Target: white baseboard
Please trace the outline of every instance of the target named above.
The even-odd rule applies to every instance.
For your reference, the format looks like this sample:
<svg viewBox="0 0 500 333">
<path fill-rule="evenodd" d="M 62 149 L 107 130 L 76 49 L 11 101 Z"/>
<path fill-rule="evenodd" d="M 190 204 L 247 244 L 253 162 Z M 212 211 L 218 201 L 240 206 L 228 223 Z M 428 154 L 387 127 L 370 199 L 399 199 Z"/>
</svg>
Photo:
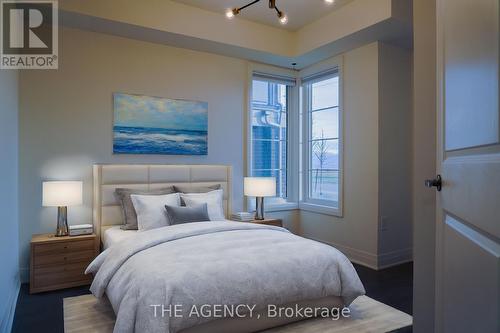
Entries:
<svg viewBox="0 0 500 333">
<path fill-rule="evenodd" d="M 312 239 L 319 242 L 327 244 L 334 247 L 340 251 L 352 262 L 377 270 L 377 264 L 378 260 L 377 255 L 361 250 L 355 249 L 350 247 L 321 240 L 317 239 Z"/>
<path fill-rule="evenodd" d="M 14 288 L 13 288 L 11 293 L 7 299 L 8 299 L 7 307 L 6 308 L 7 310 L 1 322 L 0 332 L 6 332 L 8 333 L 12 331 L 12 327 L 16 308 L 19 293 L 20 289 L 20 281 L 18 280 L 15 284 Z"/>
<path fill-rule="evenodd" d="M 352 262 L 375 270 L 379 270 L 390 267 L 413 261 L 412 254 L 412 248 L 409 248 L 395 251 L 381 254 L 375 254 L 331 242 L 310 238 L 312 239 L 327 244 L 336 248 L 344 254 Z"/>
<path fill-rule="evenodd" d="M 413 261 L 413 253 L 412 248 L 403 249 L 390 252 L 381 254 L 378 255 L 378 266 L 377 264 L 378 269 L 382 269 L 390 267 L 409 262 Z"/>
</svg>

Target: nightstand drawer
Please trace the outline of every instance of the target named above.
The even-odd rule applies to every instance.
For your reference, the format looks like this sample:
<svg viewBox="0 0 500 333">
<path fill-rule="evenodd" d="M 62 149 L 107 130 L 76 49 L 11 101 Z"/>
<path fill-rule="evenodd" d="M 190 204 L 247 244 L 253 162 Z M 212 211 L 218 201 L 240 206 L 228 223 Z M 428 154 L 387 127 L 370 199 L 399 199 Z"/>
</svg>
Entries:
<svg viewBox="0 0 500 333">
<path fill-rule="evenodd" d="M 35 276 L 41 275 L 45 275 L 65 273 L 70 274 L 75 272 L 83 273 L 91 261 L 89 260 L 87 261 L 69 264 L 55 265 L 38 267 L 34 269 Z"/>
<path fill-rule="evenodd" d="M 85 275 L 84 272 L 86 268 L 90 263 L 98 254 L 98 239 L 95 234 L 70 237 L 68 236 L 56 237 L 52 234 L 41 234 L 32 236 L 31 245 L 30 276 L 30 293 L 42 292 L 90 284 L 93 278 L 92 275 Z"/>
<path fill-rule="evenodd" d="M 92 275 L 85 275 L 84 272 L 87 265 L 78 265 L 67 265 L 56 267 L 51 267 L 54 269 L 52 271 L 44 268 L 42 273 L 39 269 L 35 269 L 34 286 L 37 288 L 41 288 L 53 286 L 61 284 L 66 284 L 76 282 L 86 282 L 90 283 L 92 279 Z"/>
<path fill-rule="evenodd" d="M 84 262 L 89 261 L 93 259 L 95 255 L 95 250 L 86 250 L 84 251 L 75 252 L 59 253 L 47 254 L 39 255 L 35 256 L 34 261 L 34 266 L 37 267 L 47 265 L 67 264 L 71 263 Z"/>
<path fill-rule="evenodd" d="M 93 250 L 95 245 L 94 240 L 78 240 L 80 241 L 63 242 L 44 244 L 34 245 L 34 254 L 37 255 L 60 254 L 62 253 L 75 252 L 89 250 Z"/>
</svg>

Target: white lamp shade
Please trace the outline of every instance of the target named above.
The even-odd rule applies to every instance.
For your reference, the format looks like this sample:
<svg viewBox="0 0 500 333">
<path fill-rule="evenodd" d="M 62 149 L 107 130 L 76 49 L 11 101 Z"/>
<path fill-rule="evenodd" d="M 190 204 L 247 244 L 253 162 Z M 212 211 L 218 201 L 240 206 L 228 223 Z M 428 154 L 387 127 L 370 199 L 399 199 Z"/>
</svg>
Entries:
<svg viewBox="0 0 500 333">
<path fill-rule="evenodd" d="M 276 177 L 244 177 L 244 193 L 246 196 L 259 197 L 272 197 L 276 196 Z"/>
<path fill-rule="evenodd" d="M 82 204 L 82 195 L 83 183 L 80 181 L 50 181 L 48 182 L 43 182 L 43 206 L 48 207 L 73 206 Z"/>
</svg>

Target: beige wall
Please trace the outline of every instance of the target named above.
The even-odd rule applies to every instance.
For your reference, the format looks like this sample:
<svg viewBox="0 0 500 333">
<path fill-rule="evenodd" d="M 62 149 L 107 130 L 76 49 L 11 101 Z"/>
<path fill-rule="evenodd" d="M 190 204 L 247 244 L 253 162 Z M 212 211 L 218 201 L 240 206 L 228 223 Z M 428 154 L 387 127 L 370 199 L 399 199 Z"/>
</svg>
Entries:
<svg viewBox="0 0 500 333">
<path fill-rule="evenodd" d="M 379 217 L 378 266 L 383 267 L 389 264 L 405 261 L 412 257 L 412 118 L 413 114 L 412 95 L 412 51 L 380 42 L 379 53 L 379 192 Z"/>
<path fill-rule="evenodd" d="M 304 236 L 332 244 L 348 255 L 351 260 L 375 268 L 380 268 L 411 260 L 412 256 L 411 175 L 412 110 L 411 97 L 411 51 L 381 43 L 374 43 L 343 54 L 344 114 L 344 214 L 342 218 L 312 212 L 300 211 L 300 230 Z"/>
<path fill-rule="evenodd" d="M 2 257 L 2 267 L 0 271 L 0 313 L 0 332 L 10 332 L 20 283 L 19 278 L 19 238 L 18 231 L 19 227 L 18 212 L 18 186 L 17 182 L 18 174 L 18 71 L 1 69 L 0 74 L 0 173 L 0 223 L 1 227 L 0 240 L 0 253 Z"/>
<path fill-rule="evenodd" d="M 309 52 L 317 48 L 327 44 L 334 40 L 338 40 L 360 31 L 378 23 L 391 18 L 392 12 L 392 0 L 355 0 L 343 6 L 339 9 L 305 26 L 296 32 L 296 46 L 295 53 L 297 55 Z"/>
<path fill-rule="evenodd" d="M 291 68 L 291 63 L 298 63 L 297 68 L 304 68 L 318 61 L 379 39 L 386 40 L 390 39 L 409 38 L 410 19 L 405 13 L 409 12 L 411 0 L 352 0 L 296 31 L 292 31 L 247 20 L 245 14 L 232 20 L 225 19 L 223 10 L 210 11 L 168 0 L 148 0 L 148 7 L 138 0 L 59 0 L 63 23 L 71 27 L 86 29 L 146 40 L 248 59 L 259 62 L 277 64 L 281 66 Z"/>
<path fill-rule="evenodd" d="M 293 32 L 246 20 L 236 19 L 229 21 L 224 17 L 225 13 L 209 11 L 168 0 L 149 0 L 146 7 L 143 1 L 131 0 L 61 0 L 59 3 L 62 10 L 94 16 L 112 21 L 126 23 L 138 26 L 150 28 L 156 31 L 170 32 L 174 34 L 188 36 L 203 40 L 207 40 L 281 55 L 290 56 L 294 55 L 294 46 L 295 36 Z"/>
<path fill-rule="evenodd" d="M 378 51 L 377 42 L 343 54 L 344 111 L 344 214 L 343 218 L 303 211 L 300 212 L 300 222 L 301 230 L 304 236 L 333 244 L 355 261 L 368 264 L 372 266 L 376 263 L 377 244 L 378 188 Z"/>
<path fill-rule="evenodd" d="M 92 163 L 184 163 L 233 164 L 234 181 L 233 198 L 235 212 L 243 208 L 242 179 L 246 165 L 244 150 L 246 143 L 243 132 L 248 73 L 248 63 L 237 59 L 67 28 L 61 28 L 60 68 L 56 71 L 23 71 L 20 76 L 20 173 L 19 190 L 24 204 L 20 212 L 20 263 L 24 280 L 27 276 L 29 239 L 33 233 L 54 232 L 56 209 L 41 207 L 41 181 L 53 179 L 76 179 L 84 181 L 84 205 L 68 209 L 70 224 L 91 222 Z M 379 246 L 379 121 L 380 117 L 379 74 L 380 47 L 377 42 L 343 54 L 344 87 L 345 155 L 344 219 L 303 211 L 273 212 L 267 216 L 284 218 L 286 225 L 305 236 L 332 243 L 354 260 L 376 268 L 378 262 Z M 124 92 L 157 96 L 205 101 L 209 102 L 209 155 L 204 157 L 112 155 L 112 92 Z"/>
<path fill-rule="evenodd" d="M 29 259 L 28 246 L 32 233 L 53 232 L 55 228 L 56 209 L 41 207 L 41 181 L 51 179 L 75 179 L 84 181 L 84 199 L 83 206 L 69 208 L 69 224 L 86 223 L 91 222 L 92 184 L 92 163 L 147 163 L 228 164 L 233 165 L 234 186 L 234 210 L 241 210 L 243 202 L 242 183 L 244 164 L 242 133 L 247 74 L 247 63 L 241 60 L 83 31 L 64 28 L 60 30 L 61 39 L 59 71 L 23 71 L 20 76 L 20 192 L 23 204 L 20 213 L 20 230 L 21 268 L 25 280 Z M 209 156 L 141 156 L 112 154 L 112 92 L 124 92 L 174 98 L 206 101 L 209 105 Z"/>
</svg>

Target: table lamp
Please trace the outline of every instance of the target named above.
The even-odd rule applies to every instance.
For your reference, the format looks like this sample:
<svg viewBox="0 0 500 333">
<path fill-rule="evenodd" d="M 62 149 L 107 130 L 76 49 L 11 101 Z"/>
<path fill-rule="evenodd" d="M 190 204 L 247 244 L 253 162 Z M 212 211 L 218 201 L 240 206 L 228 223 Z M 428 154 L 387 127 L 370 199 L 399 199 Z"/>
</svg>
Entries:
<svg viewBox="0 0 500 333">
<path fill-rule="evenodd" d="M 58 207 L 57 228 L 55 236 L 59 237 L 68 235 L 67 210 L 67 206 L 82 205 L 82 193 L 83 183 L 80 181 L 50 181 L 46 182 L 43 182 L 43 207 Z"/>
<path fill-rule="evenodd" d="M 245 196 L 256 197 L 256 207 L 255 220 L 264 220 L 264 197 L 272 197 L 276 196 L 276 177 L 244 177 L 244 192 Z"/>
</svg>

